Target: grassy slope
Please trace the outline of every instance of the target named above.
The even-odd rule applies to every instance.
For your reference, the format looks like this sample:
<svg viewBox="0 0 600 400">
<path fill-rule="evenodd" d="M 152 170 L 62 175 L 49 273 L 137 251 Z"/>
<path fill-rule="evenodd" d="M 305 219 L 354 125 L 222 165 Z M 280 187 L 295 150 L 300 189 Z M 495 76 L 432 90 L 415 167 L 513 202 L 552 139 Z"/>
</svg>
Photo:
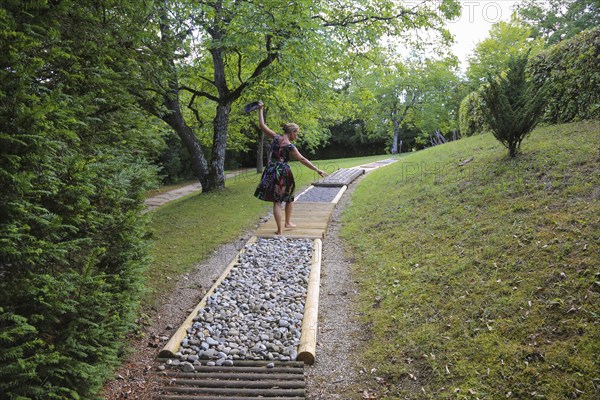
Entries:
<svg viewBox="0 0 600 400">
<path fill-rule="evenodd" d="M 523 143 L 521 157 L 509 161 L 506 150 L 490 135 L 473 137 L 416 153 L 367 177 L 355 191 L 351 205 L 344 214 L 343 235 L 356 258 L 356 271 L 361 287 L 361 305 L 372 336 L 365 352 L 367 371 L 374 367 L 387 383 L 374 388 L 382 398 L 481 399 L 516 398 L 600 398 L 600 151 L 600 125 L 598 121 L 538 128 Z M 460 168 L 458 162 L 473 156 L 474 160 Z"/>
<path fill-rule="evenodd" d="M 151 213 L 153 234 L 155 241 L 153 248 L 154 261 L 149 270 L 147 281 L 149 293 L 144 303 L 152 305 L 155 300 L 153 294 L 160 290 L 168 291 L 172 286 L 174 278 L 192 269 L 194 265 L 206 258 L 222 245 L 236 240 L 245 231 L 253 227 L 272 208 L 272 204 L 258 200 L 253 195 L 260 177 L 254 172 L 248 172 L 227 180 L 225 190 L 203 194 L 197 193 L 167 204 Z M 338 160 L 314 161 L 315 165 L 330 173 L 340 168 L 354 166 L 390 157 L 389 155 Z M 295 161 L 292 165 L 297 185 L 297 192 L 319 178 L 315 173 Z"/>
</svg>

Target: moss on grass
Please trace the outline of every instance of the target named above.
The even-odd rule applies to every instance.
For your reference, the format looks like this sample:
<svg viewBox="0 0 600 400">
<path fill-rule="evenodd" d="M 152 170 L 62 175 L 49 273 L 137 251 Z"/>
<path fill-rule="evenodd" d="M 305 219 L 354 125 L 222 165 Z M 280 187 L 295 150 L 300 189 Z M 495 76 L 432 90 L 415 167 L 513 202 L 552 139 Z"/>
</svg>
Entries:
<svg viewBox="0 0 600 400">
<path fill-rule="evenodd" d="M 355 191 L 351 205 L 344 214 L 342 234 L 357 260 L 356 273 L 362 289 L 361 306 L 365 320 L 372 328 L 373 339 L 366 352 L 367 370 L 374 367 L 386 378 L 386 385 L 376 388 L 381 398 L 465 399 L 530 398 L 600 398 L 600 205 L 599 153 L 600 122 L 593 121 L 539 128 L 522 144 L 522 154 L 516 159 L 508 159 L 504 148 L 489 135 L 477 136 L 419 152 L 368 176 Z M 472 157 L 472 161 L 461 167 L 458 162 Z"/>
</svg>

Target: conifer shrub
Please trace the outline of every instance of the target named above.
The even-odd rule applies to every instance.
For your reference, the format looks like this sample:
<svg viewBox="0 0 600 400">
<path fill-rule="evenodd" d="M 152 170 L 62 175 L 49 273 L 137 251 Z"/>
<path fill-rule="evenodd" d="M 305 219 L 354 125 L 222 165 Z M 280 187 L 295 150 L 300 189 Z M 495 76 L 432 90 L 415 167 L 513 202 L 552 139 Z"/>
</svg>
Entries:
<svg viewBox="0 0 600 400">
<path fill-rule="evenodd" d="M 543 121 L 554 124 L 589 119 L 600 119 L 600 65 L 600 26 L 579 34 L 570 39 L 560 42 L 534 57 L 530 61 L 529 69 L 534 83 L 539 88 L 547 86 L 547 105 L 543 117 Z"/>
<path fill-rule="evenodd" d="M 526 75 L 526 71 L 528 60 L 528 53 L 520 56 L 511 57 L 507 70 L 497 77 L 488 76 L 487 85 L 482 86 L 481 94 L 486 106 L 485 118 L 495 138 L 503 144 L 509 151 L 510 157 L 516 157 L 522 141 L 536 126 L 544 110 L 543 88 L 536 87 Z"/>
<path fill-rule="evenodd" d="M 0 157 L 0 183 L 4 189 L 0 197 L 0 238 L 0 259 L 0 390 L 6 398 L 58 399 L 71 398 L 89 398 L 96 393 L 118 360 L 126 334 L 131 331 L 142 291 L 142 276 L 148 261 L 145 221 L 140 215 L 143 194 L 147 188 L 149 169 L 124 155 L 84 155 L 72 144 L 68 147 L 57 138 L 13 132 L 10 138 L 2 137 L 0 144 L 13 151 L 3 151 Z"/>
<path fill-rule="evenodd" d="M 0 9 L 0 101 L 0 399 L 66 399 L 93 398 L 116 364 L 123 349 L 124 337 L 132 330 L 143 287 L 143 272 L 148 264 L 148 237 L 145 220 L 141 213 L 145 192 L 153 180 L 154 172 L 144 160 L 142 147 L 131 143 L 143 143 L 149 132 L 144 129 L 144 118 L 126 92 L 127 75 L 120 65 L 115 43 L 103 43 L 115 37 L 102 31 L 106 26 L 99 8 L 89 7 L 89 1 L 68 3 L 36 2 L 28 3 L 10 2 Z M 87 32 L 85 44 L 78 40 L 84 35 L 77 29 Z"/>
</svg>

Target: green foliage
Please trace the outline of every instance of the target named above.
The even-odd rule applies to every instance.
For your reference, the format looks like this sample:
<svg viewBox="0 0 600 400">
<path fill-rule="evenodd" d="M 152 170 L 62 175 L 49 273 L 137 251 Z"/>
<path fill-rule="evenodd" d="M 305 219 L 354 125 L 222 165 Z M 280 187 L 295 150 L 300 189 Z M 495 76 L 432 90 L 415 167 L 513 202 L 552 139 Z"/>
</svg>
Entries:
<svg viewBox="0 0 600 400">
<path fill-rule="evenodd" d="M 533 80 L 539 88 L 544 85 L 548 86 L 547 97 L 548 102 L 543 119 L 551 123 L 567 122 L 588 119 L 600 119 L 600 61 L 600 27 L 583 32 L 568 40 L 558 43 L 530 60 L 529 70 Z"/>
<path fill-rule="evenodd" d="M 460 101 L 464 88 L 458 76 L 456 60 L 450 57 L 442 59 L 429 59 L 416 56 L 391 64 L 388 60 L 394 58 L 382 52 L 374 69 L 370 63 L 361 69 L 357 66 L 352 81 L 345 90 L 349 99 L 355 106 L 357 116 L 365 120 L 368 135 L 372 138 L 384 138 L 391 142 L 392 137 L 410 144 L 410 149 L 417 147 L 420 139 L 426 138 L 435 130 L 449 132 L 458 128 L 458 114 Z"/>
<path fill-rule="evenodd" d="M 479 135 L 414 153 L 367 176 L 354 191 L 351 205 L 344 210 L 342 234 L 355 262 L 353 277 L 359 283 L 359 308 L 368 344 L 356 355 L 365 371 L 376 369 L 377 381 L 366 373 L 373 399 L 521 399 L 532 398 L 559 399 L 597 399 L 599 390 L 600 330 L 599 236 L 600 222 L 598 147 L 589 144 L 600 141 L 600 122 L 587 122 L 537 128 L 523 144 L 524 154 L 515 160 L 504 157 L 502 146 L 489 134 Z M 472 157 L 472 162 L 460 167 L 456 161 Z"/>
<path fill-rule="evenodd" d="M 459 122 L 461 135 L 466 136 L 471 136 L 483 133 L 490 129 L 485 116 L 487 109 L 479 91 L 472 92 L 463 99 L 460 105 L 459 116 Z"/>
<path fill-rule="evenodd" d="M 541 2 L 537 0 L 523 0 L 519 6 L 519 14 L 525 22 L 532 26 L 535 37 L 541 37 L 550 45 L 569 39 L 581 32 L 592 27 L 600 25 L 600 2 L 597 0 L 548 0 Z"/>
<path fill-rule="evenodd" d="M 99 5 L 96 1 L 7 2 L 0 10 L 0 109 L 0 369 L 0 391 L 5 399 L 72 399 L 93 397 L 117 360 L 123 338 L 130 330 L 142 291 L 142 272 L 148 263 L 145 220 L 140 216 L 145 192 L 155 173 L 144 160 L 160 149 L 160 140 L 126 91 L 133 74 L 127 52 L 133 38 L 128 30 L 134 20 L 127 20 L 129 3 Z"/>
<path fill-rule="evenodd" d="M 544 109 L 543 86 L 538 89 L 526 76 L 526 71 L 528 56 L 513 57 L 509 62 L 508 71 L 497 77 L 489 76 L 487 85 L 482 87 L 481 94 L 486 107 L 485 118 L 494 136 L 499 141 L 509 150 L 510 157 L 515 157 L 523 140 L 535 127 Z"/>
<path fill-rule="evenodd" d="M 510 22 L 499 21 L 490 28 L 489 37 L 477 43 L 471 57 L 469 57 L 469 63 L 466 74 L 473 89 L 477 89 L 485 81 L 488 74 L 495 75 L 499 74 L 507 68 L 511 58 L 519 56 L 528 52 L 535 54 L 542 50 L 544 44 L 542 39 L 531 40 L 532 28 L 513 16 Z"/>
<path fill-rule="evenodd" d="M 420 99 L 420 103 L 416 110 L 417 111 L 414 123 L 423 133 L 427 137 L 433 132 L 437 130 L 445 133 L 454 131 L 458 129 L 458 115 L 462 93 L 464 89 L 459 77 L 458 65 L 456 61 L 452 56 L 441 60 L 425 60 L 420 67 L 422 69 L 421 73 L 422 85 L 424 89 L 424 96 Z"/>
</svg>

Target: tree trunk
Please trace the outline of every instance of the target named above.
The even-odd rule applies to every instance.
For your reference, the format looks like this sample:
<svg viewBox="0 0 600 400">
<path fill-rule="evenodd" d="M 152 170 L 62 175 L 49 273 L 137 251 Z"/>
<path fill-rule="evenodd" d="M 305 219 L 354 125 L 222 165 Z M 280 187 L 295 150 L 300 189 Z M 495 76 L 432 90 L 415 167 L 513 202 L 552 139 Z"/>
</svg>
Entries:
<svg viewBox="0 0 600 400">
<path fill-rule="evenodd" d="M 257 139 L 257 156 L 256 169 L 258 174 L 262 173 L 262 172 L 264 168 L 264 142 L 265 136 L 263 132 L 259 130 L 258 136 Z"/>
<path fill-rule="evenodd" d="M 225 178 L 224 167 L 226 148 L 229 115 L 231 108 L 231 104 L 227 103 L 223 105 L 221 104 L 217 104 L 216 115 L 213 121 L 213 126 L 214 132 L 213 136 L 212 157 L 209 174 L 209 183 L 206 191 L 210 191 L 216 189 L 223 189 L 225 186 Z"/>
<path fill-rule="evenodd" d="M 391 150 L 391 154 L 398 154 L 398 150 L 399 132 L 399 126 L 400 126 L 397 118 L 396 115 L 393 115 L 392 120 L 394 125 L 394 129 L 393 142 Z"/>
<path fill-rule="evenodd" d="M 257 125 L 258 133 L 258 137 L 257 144 L 258 142 L 257 153 L 257 173 L 262 173 L 264 168 L 264 163 L 265 157 L 264 159 L 265 150 L 267 150 L 267 162 L 271 159 L 271 154 L 269 150 L 270 146 L 267 148 L 268 145 L 265 140 L 266 138 L 265 134 L 261 130 Z M 268 111 L 264 109 L 264 120 L 266 124 L 268 115 Z"/>
<path fill-rule="evenodd" d="M 393 123 L 393 141 L 391 150 L 391 154 L 397 154 L 398 152 L 398 145 L 400 126 L 400 122 L 398 119 L 398 104 L 396 103 L 393 108 L 391 112 L 391 119 Z"/>
<path fill-rule="evenodd" d="M 208 178 L 209 174 L 207 161 L 204 155 L 204 150 L 198 141 L 194 132 L 185 122 L 183 115 L 180 108 L 179 101 L 176 96 L 175 98 L 165 98 L 164 104 L 170 112 L 160 117 L 177 133 L 190 155 L 192 166 L 192 170 L 202 186 L 203 191 L 208 190 L 209 184 Z"/>
<path fill-rule="evenodd" d="M 393 108 L 391 115 L 392 120 L 394 124 L 394 134 L 392 147 L 391 152 L 393 154 L 398 154 L 399 150 L 398 145 L 400 130 L 401 125 L 404 121 L 410 108 L 413 106 L 416 101 L 417 95 L 413 94 L 410 102 L 405 105 L 402 115 L 398 119 L 398 113 L 399 111 L 397 105 Z"/>
</svg>

